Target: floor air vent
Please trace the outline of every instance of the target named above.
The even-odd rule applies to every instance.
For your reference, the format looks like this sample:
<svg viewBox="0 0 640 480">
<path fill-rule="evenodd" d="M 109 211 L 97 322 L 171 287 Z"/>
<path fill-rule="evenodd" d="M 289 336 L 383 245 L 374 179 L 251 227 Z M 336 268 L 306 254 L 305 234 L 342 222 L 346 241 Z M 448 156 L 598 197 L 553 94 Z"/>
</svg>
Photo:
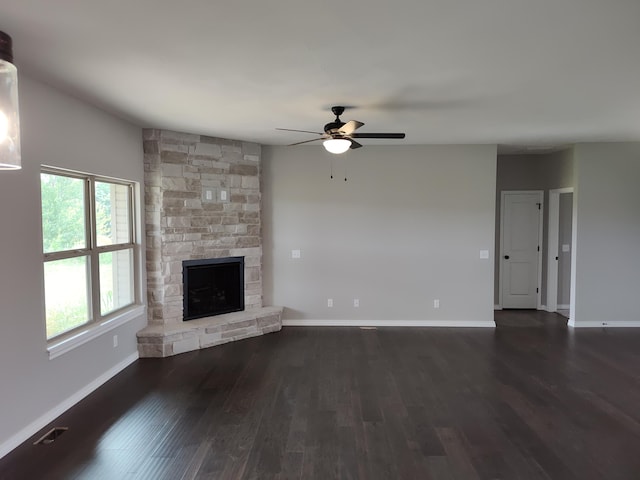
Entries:
<svg viewBox="0 0 640 480">
<path fill-rule="evenodd" d="M 68 430 L 68 427 L 55 427 L 46 433 L 35 442 L 34 441 L 34 445 L 47 445 L 52 443 L 60 437 L 64 433 Z"/>
</svg>

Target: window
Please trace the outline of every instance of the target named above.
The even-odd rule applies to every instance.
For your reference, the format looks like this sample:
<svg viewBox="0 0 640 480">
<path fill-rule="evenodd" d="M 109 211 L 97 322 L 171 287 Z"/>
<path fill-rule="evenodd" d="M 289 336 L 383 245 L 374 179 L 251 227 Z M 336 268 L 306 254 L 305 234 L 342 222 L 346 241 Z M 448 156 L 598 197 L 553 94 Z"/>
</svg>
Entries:
<svg viewBox="0 0 640 480">
<path fill-rule="evenodd" d="M 42 227 L 43 237 L 46 334 L 48 340 L 106 321 L 136 303 L 137 277 L 135 270 L 137 251 L 134 235 L 133 183 L 129 182 L 58 170 L 44 167 L 41 173 Z"/>
</svg>

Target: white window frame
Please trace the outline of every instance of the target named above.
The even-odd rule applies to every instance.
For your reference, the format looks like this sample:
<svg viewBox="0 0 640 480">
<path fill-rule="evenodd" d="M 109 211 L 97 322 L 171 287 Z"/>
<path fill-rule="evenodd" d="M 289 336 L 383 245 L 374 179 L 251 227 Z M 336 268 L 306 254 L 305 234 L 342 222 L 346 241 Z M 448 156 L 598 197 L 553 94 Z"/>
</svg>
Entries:
<svg viewBox="0 0 640 480">
<path fill-rule="evenodd" d="M 138 224 L 136 198 L 136 182 L 42 165 L 41 173 L 80 179 L 84 181 L 85 208 L 85 228 L 86 248 L 43 253 L 43 266 L 47 262 L 71 258 L 88 257 L 87 282 L 90 321 L 72 329 L 47 339 L 47 349 L 51 360 L 143 314 L 145 310 L 141 300 L 140 244 L 138 237 Z M 95 182 L 104 182 L 128 187 L 129 203 L 129 226 L 131 234 L 130 242 L 99 246 L 97 242 Z M 103 253 L 121 251 L 132 250 L 133 290 L 133 302 L 103 315 L 100 310 L 100 286 L 99 255 Z M 43 316 L 46 330 L 46 309 Z"/>
</svg>

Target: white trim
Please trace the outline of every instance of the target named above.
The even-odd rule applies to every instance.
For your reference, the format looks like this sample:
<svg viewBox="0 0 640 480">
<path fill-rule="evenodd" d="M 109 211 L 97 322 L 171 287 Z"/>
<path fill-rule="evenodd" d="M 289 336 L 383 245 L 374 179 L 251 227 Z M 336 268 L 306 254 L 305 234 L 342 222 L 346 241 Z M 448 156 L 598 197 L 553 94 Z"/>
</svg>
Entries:
<svg viewBox="0 0 640 480">
<path fill-rule="evenodd" d="M 640 328 L 640 321 L 636 320 L 630 321 L 595 321 L 579 322 L 577 325 L 573 319 L 569 319 L 568 326 L 575 328 Z"/>
<path fill-rule="evenodd" d="M 572 213 L 572 228 L 571 251 L 570 298 L 569 326 L 574 327 L 576 313 L 576 300 L 577 268 L 578 228 L 578 199 L 579 189 L 577 188 L 573 192 Z"/>
<path fill-rule="evenodd" d="M 502 306 L 498 304 L 495 304 L 494 306 L 494 310 L 502 310 Z"/>
<path fill-rule="evenodd" d="M 558 304 L 557 307 L 558 310 L 568 310 L 570 309 L 570 305 L 568 304 Z"/>
<path fill-rule="evenodd" d="M 500 228 L 498 240 L 499 241 L 498 264 L 498 302 L 502 309 L 503 301 L 503 268 L 504 246 L 503 236 L 504 228 L 504 191 L 500 191 L 500 218 L 499 220 L 500 224 Z"/>
<path fill-rule="evenodd" d="M 544 212 L 545 208 L 544 197 L 544 191 L 540 191 L 539 225 L 538 246 L 539 247 L 538 260 L 538 268 L 537 291 L 537 308 L 538 310 L 542 309 L 542 281 L 544 238 Z"/>
<path fill-rule="evenodd" d="M 104 321 L 97 325 L 82 331 L 70 337 L 57 341 L 53 342 L 46 347 L 49 354 L 49 359 L 51 360 L 72 350 L 140 316 L 145 315 L 146 309 L 145 305 L 140 305 L 113 318 Z"/>
<path fill-rule="evenodd" d="M 139 358 L 137 352 L 135 352 L 88 384 L 28 425 L 5 441 L 0 446 L 0 458 L 2 458 L 36 433 L 72 407 L 109 380 L 134 362 Z"/>
<path fill-rule="evenodd" d="M 472 327 L 495 328 L 495 323 L 493 320 L 489 321 L 471 320 L 353 320 L 331 319 L 290 319 L 281 321 L 283 326 L 322 326 L 363 327 Z"/>
</svg>

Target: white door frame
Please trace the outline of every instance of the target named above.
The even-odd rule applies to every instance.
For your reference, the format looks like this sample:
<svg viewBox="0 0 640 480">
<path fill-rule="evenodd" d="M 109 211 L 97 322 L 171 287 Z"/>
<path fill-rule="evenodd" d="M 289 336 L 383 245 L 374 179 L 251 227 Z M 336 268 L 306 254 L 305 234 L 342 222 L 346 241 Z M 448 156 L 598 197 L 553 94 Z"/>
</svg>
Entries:
<svg viewBox="0 0 640 480">
<path fill-rule="evenodd" d="M 499 268 L 500 273 L 499 278 L 499 306 L 502 310 L 503 300 L 503 265 L 504 249 L 503 240 L 505 201 L 506 194 L 537 194 L 539 199 L 540 207 L 540 211 L 538 239 L 538 244 L 540 249 L 538 255 L 537 294 L 536 299 L 537 309 L 541 310 L 542 276 L 542 258 L 544 227 L 543 223 L 544 203 L 544 190 L 502 190 L 501 195 L 500 228 L 500 234 L 499 239 L 500 243 Z"/>
<path fill-rule="evenodd" d="M 560 216 L 559 207 L 561 194 L 573 193 L 573 187 L 556 189 L 549 190 L 549 209 L 547 247 L 548 252 L 547 263 L 547 311 L 552 312 L 557 312 L 558 271 L 558 263 L 557 258 L 559 255 L 558 247 L 559 237 L 559 226 Z"/>
</svg>

